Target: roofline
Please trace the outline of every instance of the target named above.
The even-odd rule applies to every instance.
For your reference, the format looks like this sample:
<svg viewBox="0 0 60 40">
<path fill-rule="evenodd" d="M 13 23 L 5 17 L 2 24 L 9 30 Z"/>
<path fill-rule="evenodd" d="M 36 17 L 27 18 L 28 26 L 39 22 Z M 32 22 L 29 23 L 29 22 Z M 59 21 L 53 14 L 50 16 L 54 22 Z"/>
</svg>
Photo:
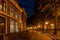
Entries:
<svg viewBox="0 0 60 40">
<path fill-rule="evenodd" d="M 23 12 L 22 8 L 15 2 L 17 1 L 11 0 L 10 0 L 12 4 L 16 6 L 17 9 L 21 12 Z"/>
<path fill-rule="evenodd" d="M 27 16 L 26 12 L 24 8 L 22 8 L 26 17 L 27 19 Z"/>
</svg>

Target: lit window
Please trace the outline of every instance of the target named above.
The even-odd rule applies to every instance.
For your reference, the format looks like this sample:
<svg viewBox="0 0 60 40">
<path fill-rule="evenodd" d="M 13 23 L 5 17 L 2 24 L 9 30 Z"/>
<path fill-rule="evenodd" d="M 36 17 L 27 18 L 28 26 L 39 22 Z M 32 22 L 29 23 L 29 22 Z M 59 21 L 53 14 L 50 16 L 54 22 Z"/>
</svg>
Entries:
<svg viewBox="0 0 60 40">
<path fill-rule="evenodd" d="M 5 18 L 1 17 L 0 18 L 0 34 L 5 33 L 5 25 L 4 27 L 5 23 Z"/>
<path fill-rule="evenodd" d="M 10 32 L 14 32 L 14 20 L 10 20 Z"/>
<path fill-rule="evenodd" d="M 13 16 L 14 16 L 14 10 L 12 6 L 10 4 L 10 15 Z"/>
<path fill-rule="evenodd" d="M 13 16 L 14 15 L 12 11 L 10 11 L 10 15 Z"/>
<path fill-rule="evenodd" d="M 15 18 L 18 18 L 19 16 L 19 10 L 18 12 L 16 8 L 15 13 Z"/>
<path fill-rule="evenodd" d="M 6 7 L 6 4 L 4 0 L 0 0 L 0 11 L 4 11 L 5 13 L 6 9 L 5 11 Z"/>
<path fill-rule="evenodd" d="M 18 22 L 15 23 L 16 27 L 16 32 L 19 32 L 18 23 Z"/>
<path fill-rule="evenodd" d="M 0 11 L 2 11 L 2 0 L 0 0 Z"/>
<path fill-rule="evenodd" d="M 2 10 L 2 5 L 0 3 L 0 10 Z"/>
<path fill-rule="evenodd" d="M 15 18 L 18 18 L 18 13 L 16 11 Z"/>
<path fill-rule="evenodd" d="M 4 2 L 3 10 L 5 13 L 6 9 L 6 3 Z"/>
</svg>

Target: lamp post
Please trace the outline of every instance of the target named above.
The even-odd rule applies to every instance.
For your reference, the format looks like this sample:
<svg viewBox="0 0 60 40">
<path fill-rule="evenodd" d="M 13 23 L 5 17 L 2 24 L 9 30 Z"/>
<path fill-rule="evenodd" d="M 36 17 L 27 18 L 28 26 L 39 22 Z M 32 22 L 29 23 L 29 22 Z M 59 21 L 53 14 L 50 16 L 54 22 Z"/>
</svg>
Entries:
<svg viewBox="0 0 60 40">
<path fill-rule="evenodd" d="M 57 9 L 56 4 L 56 0 L 54 0 L 54 4 L 55 10 L 55 25 L 54 30 L 54 34 L 57 34 L 57 28 L 56 30 L 57 24 Z"/>
<path fill-rule="evenodd" d="M 44 18 L 43 21 L 42 31 L 44 34 Z"/>
<path fill-rule="evenodd" d="M 44 23 L 46 24 L 46 33 L 48 29 L 48 22 Z"/>
</svg>

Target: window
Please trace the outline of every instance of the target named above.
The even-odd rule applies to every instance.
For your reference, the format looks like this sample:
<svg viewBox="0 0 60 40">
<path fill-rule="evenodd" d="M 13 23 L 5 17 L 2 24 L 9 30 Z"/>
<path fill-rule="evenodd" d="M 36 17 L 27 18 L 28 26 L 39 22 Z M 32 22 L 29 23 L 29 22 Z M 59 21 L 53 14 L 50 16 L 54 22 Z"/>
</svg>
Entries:
<svg viewBox="0 0 60 40">
<path fill-rule="evenodd" d="M 14 20 L 10 19 L 10 32 L 14 32 Z"/>
<path fill-rule="evenodd" d="M 15 18 L 18 18 L 17 11 L 15 14 Z"/>
<path fill-rule="evenodd" d="M 12 5 L 10 5 L 10 15 L 13 16 L 14 16 L 14 9 Z"/>
<path fill-rule="evenodd" d="M 16 10 L 15 17 L 16 18 L 18 18 L 18 12 Z"/>
<path fill-rule="evenodd" d="M 0 34 L 3 33 L 5 33 L 5 20 L 6 22 L 5 18 L 1 17 L 0 18 Z"/>
<path fill-rule="evenodd" d="M 5 13 L 6 9 L 6 3 L 4 2 L 3 10 Z"/>
<path fill-rule="evenodd" d="M 4 11 L 5 13 L 6 9 L 6 2 L 4 0 L 0 0 L 0 11 Z"/>
<path fill-rule="evenodd" d="M 2 0 L 0 0 L 0 11 L 2 11 Z"/>
<path fill-rule="evenodd" d="M 19 11 L 16 9 L 14 5 L 10 4 L 10 15 L 13 16 L 18 19 L 19 15 Z"/>
<path fill-rule="evenodd" d="M 19 32 L 19 29 L 18 22 L 15 23 L 16 27 L 16 32 Z"/>
<path fill-rule="evenodd" d="M 19 16 L 19 11 L 15 8 L 14 12 L 15 10 L 15 18 L 17 18 L 18 20 Z"/>
<path fill-rule="evenodd" d="M 2 11 L 2 5 L 0 3 L 0 11 Z"/>
</svg>

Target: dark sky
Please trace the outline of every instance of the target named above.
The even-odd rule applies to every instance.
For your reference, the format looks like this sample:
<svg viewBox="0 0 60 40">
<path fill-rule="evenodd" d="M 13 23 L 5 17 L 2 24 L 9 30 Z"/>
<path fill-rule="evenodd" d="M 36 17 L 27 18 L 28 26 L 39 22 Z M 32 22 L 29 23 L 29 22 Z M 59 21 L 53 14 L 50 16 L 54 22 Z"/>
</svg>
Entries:
<svg viewBox="0 0 60 40">
<path fill-rule="evenodd" d="M 19 4 L 24 8 L 25 8 L 26 12 L 27 12 L 27 16 L 30 17 L 34 15 L 34 0 L 18 0 Z"/>
</svg>

